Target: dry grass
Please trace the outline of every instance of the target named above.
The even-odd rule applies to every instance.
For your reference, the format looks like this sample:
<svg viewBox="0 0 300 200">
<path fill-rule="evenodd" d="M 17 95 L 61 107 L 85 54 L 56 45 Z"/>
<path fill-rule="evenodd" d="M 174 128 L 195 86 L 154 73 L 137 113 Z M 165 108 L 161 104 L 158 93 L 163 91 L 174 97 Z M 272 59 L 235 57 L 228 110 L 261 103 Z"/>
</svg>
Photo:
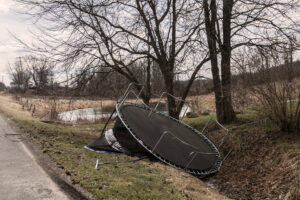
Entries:
<svg viewBox="0 0 300 200">
<path fill-rule="evenodd" d="M 168 166 L 159 162 L 153 162 L 145 161 L 143 162 L 145 166 L 154 169 L 158 169 L 164 171 L 167 178 L 163 181 L 167 183 L 172 183 L 176 185 L 178 190 L 182 192 L 186 199 L 199 199 L 200 195 L 202 200 L 216 200 L 220 199 L 224 200 L 228 200 L 230 199 L 226 197 L 215 192 L 215 190 L 209 187 L 207 187 L 207 185 L 201 181 L 196 177 L 181 170 L 173 168 L 171 168 Z"/>
<path fill-rule="evenodd" d="M 95 100 L 75 99 L 66 99 L 51 97 L 21 97 L 20 99 L 22 103 L 26 103 L 34 105 L 38 111 L 42 113 L 51 110 L 51 109 L 55 103 L 56 105 L 56 110 L 58 113 L 66 111 L 79 109 L 90 108 L 100 108 L 108 106 L 116 105 L 116 101 L 110 100 Z"/>
<path fill-rule="evenodd" d="M 18 118 L 24 120 L 36 120 L 38 119 L 34 118 L 28 110 L 21 105 L 17 103 L 16 102 L 16 98 L 15 100 L 14 96 L 8 95 L 0 95 L 0 109 L 5 112 L 17 117 Z"/>
<path fill-rule="evenodd" d="M 197 96 L 188 97 L 187 100 L 189 104 L 192 109 L 192 111 L 198 113 L 198 114 L 205 113 L 215 113 L 215 97 L 213 93 L 210 94 Z"/>
<path fill-rule="evenodd" d="M 55 115 L 55 114 L 67 111 L 79 109 L 90 108 L 98 108 L 106 112 L 110 112 L 111 107 L 114 107 L 117 101 L 113 100 L 103 99 L 90 100 L 86 99 L 66 98 L 61 98 L 45 96 L 46 97 L 26 96 L 21 96 L 17 99 L 22 108 L 23 107 L 31 112 L 33 116 L 40 119 L 47 120 L 51 119 L 51 115 Z M 187 99 L 188 104 L 192 109 L 193 112 L 200 114 L 205 112 L 208 113 L 215 113 L 214 97 L 213 93 L 208 95 L 205 95 L 189 97 Z M 156 98 L 152 98 L 150 102 L 156 102 L 160 99 Z M 131 102 L 135 102 L 135 98 L 127 101 Z M 162 103 L 166 103 L 166 99 L 162 99 Z M 14 98 L 11 95 L 10 98 Z M 141 103 L 140 101 L 137 103 Z"/>
</svg>

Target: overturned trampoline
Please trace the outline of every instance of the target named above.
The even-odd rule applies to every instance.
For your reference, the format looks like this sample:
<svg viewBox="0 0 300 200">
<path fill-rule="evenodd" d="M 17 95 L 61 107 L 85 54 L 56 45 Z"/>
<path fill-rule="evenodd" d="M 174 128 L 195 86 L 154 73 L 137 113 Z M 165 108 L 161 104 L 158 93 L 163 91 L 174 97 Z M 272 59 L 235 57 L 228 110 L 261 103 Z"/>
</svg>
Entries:
<svg viewBox="0 0 300 200">
<path fill-rule="evenodd" d="M 111 116 L 117 113 L 116 121 L 113 129 L 105 131 L 107 125 L 111 118 L 107 122 L 100 137 L 85 147 L 87 149 L 102 152 L 119 152 L 129 154 L 151 154 L 164 163 L 184 170 L 189 173 L 201 176 L 205 176 L 213 174 L 217 172 L 222 164 L 222 160 L 219 151 L 211 141 L 204 135 L 197 130 L 176 119 L 171 117 L 164 113 L 156 110 L 159 102 L 155 108 L 151 108 L 144 104 L 139 104 L 125 101 L 130 93 L 134 94 L 133 90 L 129 90 L 130 85 L 121 100 L 117 103 L 116 107 Z M 138 99 L 140 95 L 135 95 Z"/>
</svg>

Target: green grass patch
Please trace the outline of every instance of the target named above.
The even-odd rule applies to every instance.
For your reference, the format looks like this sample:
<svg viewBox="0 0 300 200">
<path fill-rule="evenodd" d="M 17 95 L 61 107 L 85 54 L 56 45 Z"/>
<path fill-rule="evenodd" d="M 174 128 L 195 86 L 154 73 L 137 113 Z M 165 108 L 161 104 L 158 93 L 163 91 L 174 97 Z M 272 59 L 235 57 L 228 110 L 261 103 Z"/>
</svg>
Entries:
<svg viewBox="0 0 300 200">
<path fill-rule="evenodd" d="M 237 114 L 237 119 L 242 120 L 240 119 L 245 120 L 255 120 L 259 114 L 258 110 L 256 109 L 258 108 L 253 107 L 249 107 L 244 109 L 241 111 L 242 112 Z"/>
<path fill-rule="evenodd" d="M 207 126 L 206 130 L 210 131 L 213 130 L 220 128 L 216 123 L 216 115 L 203 115 L 196 118 L 185 118 L 183 121 L 189 125 L 201 131 L 203 128 Z M 254 126 L 249 123 L 256 121 L 258 117 L 258 113 L 256 109 L 251 107 L 245 109 L 240 113 L 237 114 L 237 121 L 230 124 L 226 124 L 225 126 L 230 129 L 236 126 L 245 125 L 245 127 Z M 239 127 L 242 128 L 242 127 L 243 126 Z M 208 127 L 207 125 L 208 123 Z"/>
<path fill-rule="evenodd" d="M 207 124 L 210 129 L 212 129 L 216 128 L 216 126 L 215 122 L 216 116 L 214 115 L 207 115 L 203 116 L 200 116 L 196 118 L 184 118 L 183 122 L 195 128 L 196 129 L 201 131 Z"/>
</svg>

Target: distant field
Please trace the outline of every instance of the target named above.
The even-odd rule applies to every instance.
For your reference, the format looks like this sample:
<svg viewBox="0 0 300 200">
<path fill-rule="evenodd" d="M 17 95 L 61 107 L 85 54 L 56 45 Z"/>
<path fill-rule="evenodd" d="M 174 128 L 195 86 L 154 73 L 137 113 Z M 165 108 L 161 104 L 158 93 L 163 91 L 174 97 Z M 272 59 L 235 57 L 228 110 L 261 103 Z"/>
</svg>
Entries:
<svg viewBox="0 0 300 200">
<path fill-rule="evenodd" d="M 9 98 L 17 100 L 22 107 L 26 110 L 30 111 L 34 117 L 44 120 L 49 120 L 51 117 L 51 113 L 57 114 L 63 112 L 73 110 L 88 108 L 97 108 L 105 112 L 111 112 L 118 101 L 114 100 L 102 99 L 91 100 L 89 99 L 67 98 L 61 98 L 45 96 L 46 97 L 36 96 L 20 96 L 18 97 L 10 95 Z M 191 107 L 192 111 L 199 114 L 204 113 L 214 113 L 215 111 L 214 94 L 208 94 L 210 95 L 205 95 L 189 97 L 187 99 L 187 104 Z M 158 100 L 157 98 L 153 98 L 150 102 L 157 102 Z M 135 99 L 127 101 L 135 102 Z M 167 101 L 164 98 L 162 101 L 163 102 Z"/>
</svg>

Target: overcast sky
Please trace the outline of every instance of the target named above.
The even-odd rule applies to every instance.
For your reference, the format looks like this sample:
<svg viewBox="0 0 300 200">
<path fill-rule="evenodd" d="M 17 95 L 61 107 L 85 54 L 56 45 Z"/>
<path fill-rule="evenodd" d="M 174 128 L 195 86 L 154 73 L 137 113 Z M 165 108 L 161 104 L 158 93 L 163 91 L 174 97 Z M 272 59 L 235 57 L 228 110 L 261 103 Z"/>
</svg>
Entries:
<svg viewBox="0 0 300 200">
<path fill-rule="evenodd" d="M 11 34 L 13 34 L 19 38 L 25 40 L 27 42 L 31 42 L 31 37 L 30 30 L 35 29 L 28 17 L 23 15 L 17 12 L 23 11 L 16 4 L 13 0 L 0 0 L 0 82 L 3 78 L 5 85 L 9 85 L 11 81 L 9 74 L 8 63 L 13 63 L 16 57 L 21 56 L 25 54 L 24 50 L 15 40 Z M 293 16 L 298 19 L 300 18 L 300 13 L 294 13 Z M 298 58 L 299 60 L 299 56 L 295 56 Z"/>
<path fill-rule="evenodd" d="M 15 3 L 11 0 L 0 0 L 0 80 L 1 82 L 3 77 L 4 81 L 7 86 L 11 82 L 10 77 L 8 74 L 8 62 L 12 63 L 17 56 L 25 55 L 22 49 L 13 38 L 10 33 L 10 32 L 14 34 L 20 38 L 24 38 L 29 37 L 29 30 L 33 28 L 29 20 L 26 20 L 26 17 L 21 15 L 17 13 L 18 9 Z"/>
</svg>

